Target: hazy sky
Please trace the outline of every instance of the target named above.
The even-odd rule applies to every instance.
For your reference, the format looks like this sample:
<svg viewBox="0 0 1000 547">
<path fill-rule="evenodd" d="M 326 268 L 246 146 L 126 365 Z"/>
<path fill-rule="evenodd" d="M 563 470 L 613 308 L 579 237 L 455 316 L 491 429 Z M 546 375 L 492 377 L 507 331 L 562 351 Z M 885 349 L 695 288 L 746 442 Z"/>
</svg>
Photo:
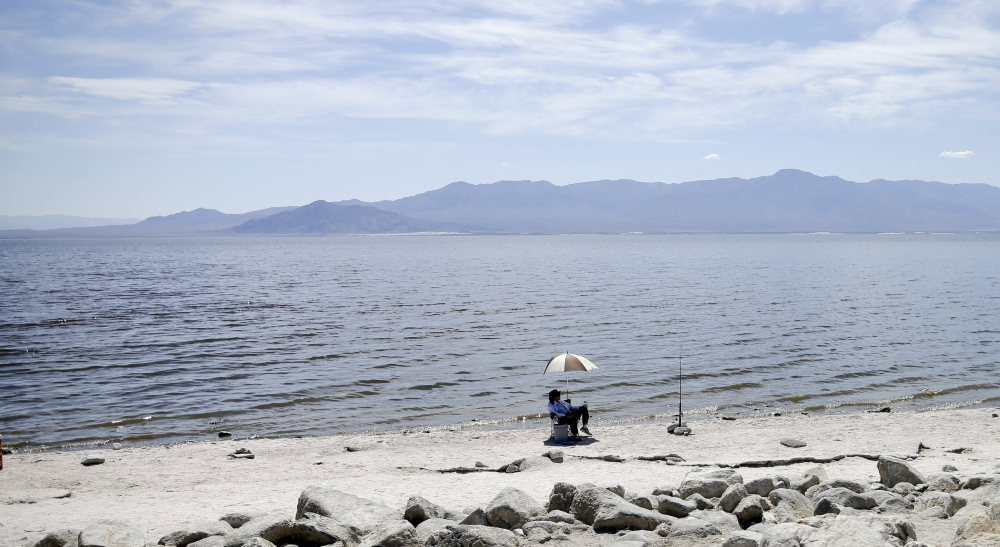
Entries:
<svg viewBox="0 0 1000 547">
<path fill-rule="evenodd" d="M 0 214 L 142 217 L 204 207 L 235 213 L 325 199 L 392 199 L 434 189 L 457 180 L 479 183 L 508 179 L 544 179 L 559 184 L 610 178 L 671 182 L 732 176 L 755 177 L 790 167 L 862 182 L 878 178 L 1000 184 L 1000 3 L 995 0 L 642 0 L 488 0 L 284 1 L 231 0 L 1 0 L 0 5 Z"/>
</svg>

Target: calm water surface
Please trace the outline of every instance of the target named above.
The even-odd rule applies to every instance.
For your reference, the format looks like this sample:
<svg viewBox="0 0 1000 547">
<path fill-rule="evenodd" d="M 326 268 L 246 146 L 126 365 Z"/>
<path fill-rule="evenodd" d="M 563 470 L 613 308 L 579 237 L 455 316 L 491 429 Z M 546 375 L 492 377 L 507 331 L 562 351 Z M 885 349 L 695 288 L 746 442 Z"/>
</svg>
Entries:
<svg viewBox="0 0 1000 547">
<path fill-rule="evenodd" d="M 0 241 L 0 430 L 6 447 L 78 446 L 114 439 L 130 443 L 212 438 L 220 429 L 242 436 L 334 434 L 376 428 L 411 428 L 501 420 L 543 412 L 547 390 L 568 385 L 575 403 L 588 399 L 598 423 L 676 411 L 679 355 L 683 351 L 685 409 L 732 415 L 794 411 L 825 412 L 890 405 L 898 409 L 1000 402 L 1000 235 L 811 235 L 575 236 L 466 236 L 135 240 Z M 548 357 L 566 350 L 588 356 L 601 370 L 570 375 L 540 375 Z"/>
</svg>

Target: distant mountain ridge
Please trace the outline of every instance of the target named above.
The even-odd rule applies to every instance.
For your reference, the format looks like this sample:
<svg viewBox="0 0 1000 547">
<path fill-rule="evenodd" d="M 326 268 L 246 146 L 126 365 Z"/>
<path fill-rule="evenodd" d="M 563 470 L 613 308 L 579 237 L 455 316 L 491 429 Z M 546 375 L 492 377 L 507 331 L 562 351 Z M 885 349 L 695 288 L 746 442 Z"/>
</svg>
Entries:
<svg viewBox="0 0 1000 547">
<path fill-rule="evenodd" d="M 278 207 L 232 216 L 214 210 L 202 209 L 161 217 L 152 217 L 132 225 L 50 230 L 0 230 L 0 238 L 78 237 L 156 237 L 354 234 L 439 232 L 517 233 L 726 232 L 889 232 L 1000 231 L 1000 188 L 985 184 L 946 184 L 938 182 L 874 180 L 863 184 L 833 176 L 822 176 L 787 168 L 772 175 L 748 179 L 732 178 L 696 181 L 674 184 L 637 182 L 633 180 L 604 180 L 557 186 L 545 181 L 506 181 L 477 185 L 459 182 L 406 198 L 369 203 L 353 200 L 330 203 L 321 200 L 301 207 Z"/>
<path fill-rule="evenodd" d="M 604 180 L 557 186 L 545 181 L 504 181 L 483 185 L 456 182 L 437 190 L 397 200 L 372 203 L 377 207 L 427 221 L 462 225 L 484 232 L 589 233 L 614 232 L 790 232 L 971 231 L 1000 229 L 1000 188 L 984 184 L 946 184 L 937 182 L 876 180 L 859 184 L 836 177 L 821 177 L 803 171 L 786 169 L 769 176 L 747 179 L 731 178 L 671 184 L 638 182 L 631 180 Z"/>
</svg>

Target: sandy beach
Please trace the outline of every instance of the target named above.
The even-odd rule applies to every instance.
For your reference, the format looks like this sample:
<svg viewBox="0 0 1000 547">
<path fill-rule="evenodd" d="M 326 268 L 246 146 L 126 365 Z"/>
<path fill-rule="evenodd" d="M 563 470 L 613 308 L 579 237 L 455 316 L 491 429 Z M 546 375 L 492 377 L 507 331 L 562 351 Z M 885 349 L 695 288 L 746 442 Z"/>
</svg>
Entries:
<svg viewBox="0 0 1000 547">
<path fill-rule="evenodd" d="M 505 486 L 523 490 L 544 505 L 555 482 L 619 485 L 644 496 L 658 486 L 679 484 L 688 472 L 714 465 L 737 466 L 746 481 L 768 475 L 794 476 L 818 463 L 781 464 L 792 458 L 826 459 L 859 454 L 822 464 L 829 476 L 872 484 L 880 479 L 875 461 L 861 456 L 889 455 L 909 458 L 913 467 L 927 475 L 940 472 L 945 465 L 955 466 L 957 477 L 1000 472 L 1000 419 L 995 408 L 807 416 L 802 414 L 732 420 L 706 419 L 689 422 L 693 435 L 677 436 L 666 433 L 669 422 L 660 420 L 605 427 L 595 422 L 591 441 L 564 447 L 548 444 L 549 428 L 501 430 L 447 429 L 423 433 L 276 439 L 237 439 L 113 450 L 109 447 L 86 451 L 5 454 L 0 475 L 0 546 L 32 545 L 47 532 L 65 528 L 82 528 L 106 517 L 124 520 L 144 532 L 146 543 L 154 543 L 165 534 L 237 511 L 294 511 L 299 494 L 311 484 L 324 483 L 342 491 L 400 508 L 415 494 L 452 510 L 486 506 Z M 540 458 L 518 473 L 452 473 L 440 471 L 483 464 L 491 470 L 520 459 L 537 457 L 553 449 L 562 449 L 566 457 L 559 463 Z M 955 530 L 948 520 L 925 521 L 913 521 L 927 545 L 949 545 Z M 641 459 L 673 452 L 686 460 L 675 465 Z M 237 459 L 227 456 L 239 447 L 252 451 L 254 459 Z M 90 453 L 106 459 L 101 465 L 85 466 L 80 463 Z M 790 438 L 805 442 L 805 447 L 789 448 L 779 441 Z M 778 465 L 758 467 L 740 465 L 767 459 Z M 721 536 L 703 544 L 721 546 Z"/>
</svg>

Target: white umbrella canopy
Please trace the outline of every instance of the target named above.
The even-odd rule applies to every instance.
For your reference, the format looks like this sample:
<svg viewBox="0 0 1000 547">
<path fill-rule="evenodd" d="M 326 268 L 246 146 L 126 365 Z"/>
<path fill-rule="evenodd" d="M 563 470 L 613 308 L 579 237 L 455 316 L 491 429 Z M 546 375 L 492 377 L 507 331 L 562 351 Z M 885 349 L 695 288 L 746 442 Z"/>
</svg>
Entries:
<svg viewBox="0 0 1000 547">
<path fill-rule="evenodd" d="M 542 374 L 560 372 L 584 371 L 585 372 L 598 369 L 598 367 L 585 357 L 566 352 L 566 353 L 557 355 L 550 358 Z M 566 380 L 567 388 L 566 386 L 567 397 L 569 392 L 568 387 L 568 377 Z"/>
</svg>

